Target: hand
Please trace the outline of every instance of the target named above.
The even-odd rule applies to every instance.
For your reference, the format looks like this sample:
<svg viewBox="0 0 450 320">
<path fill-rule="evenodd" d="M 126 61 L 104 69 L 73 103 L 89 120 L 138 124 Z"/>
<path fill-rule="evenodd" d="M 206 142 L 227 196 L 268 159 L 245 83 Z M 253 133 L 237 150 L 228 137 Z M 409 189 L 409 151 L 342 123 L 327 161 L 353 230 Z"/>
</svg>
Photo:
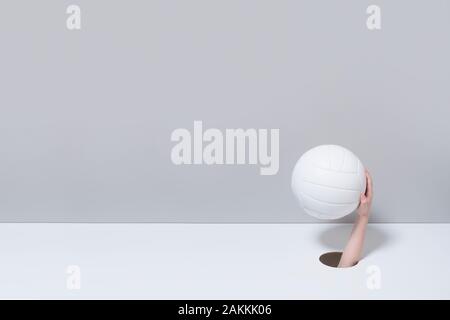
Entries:
<svg viewBox="0 0 450 320">
<path fill-rule="evenodd" d="M 373 197 L 373 185 L 371 176 L 368 170 L 366 168 L 365 172 L 366 178 L 366 189 L 365 193 L 361 193 L 360 198 L 360 204 L 357 210 L 358 215 L 361 217 L 368 217 L 369 215 Z"/>
</svg>

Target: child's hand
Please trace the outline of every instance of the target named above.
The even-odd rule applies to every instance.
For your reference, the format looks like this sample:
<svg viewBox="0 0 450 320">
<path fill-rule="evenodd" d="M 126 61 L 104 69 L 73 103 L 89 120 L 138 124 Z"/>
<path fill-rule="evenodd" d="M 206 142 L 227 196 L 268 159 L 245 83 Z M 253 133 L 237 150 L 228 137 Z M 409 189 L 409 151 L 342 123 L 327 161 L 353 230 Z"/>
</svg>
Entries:
<svg viewBox="0 0 450 320">
<path fill-rule="evenodd" d="M 369 215 L 373 197 L 373 188 L 372 179 L 370 174 L 368 170 L 366 168 L 365 172 L 366 178 L 366 189 L 365 194 L 361 193 L 360 200 L 360 204 L 357 210 L 358 215 L 361 217 L 368 217 Z"/>
</svg>

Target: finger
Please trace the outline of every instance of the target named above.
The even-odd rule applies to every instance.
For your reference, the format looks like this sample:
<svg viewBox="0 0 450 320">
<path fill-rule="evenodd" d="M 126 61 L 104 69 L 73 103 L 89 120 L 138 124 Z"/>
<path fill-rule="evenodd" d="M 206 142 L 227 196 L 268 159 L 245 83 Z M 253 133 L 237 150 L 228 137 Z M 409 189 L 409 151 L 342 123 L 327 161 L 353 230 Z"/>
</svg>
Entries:
<svg viewBox="0 0 450 320">
<path fill-rule="evenodd" d="M 366 181 L 367 179 L 366 194 L 367 198 L 371 199 L 373 196 L 373 181 L 371 176 L 368 170 L 366 170 Z"/>
<path fill-rule="evenodd" d="M 367 203 L 368 199 L 366 195 L 363 193 L 361 193 L 360 196 L 360 203 L 363 204 Z"/>
</svg>

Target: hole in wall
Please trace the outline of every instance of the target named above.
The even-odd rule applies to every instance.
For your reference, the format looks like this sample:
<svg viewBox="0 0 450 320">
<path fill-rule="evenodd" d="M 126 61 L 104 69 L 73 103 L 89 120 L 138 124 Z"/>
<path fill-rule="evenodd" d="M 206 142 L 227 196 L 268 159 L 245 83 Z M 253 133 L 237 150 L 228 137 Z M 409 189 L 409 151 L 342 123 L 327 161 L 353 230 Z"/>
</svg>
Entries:
<svg viewBox="0 0 450 320">
<path fill-rule="evenodd" d="M 320 262 L 325 265 L 330 267 L 337 268 L 341 258 L 342 254 L 342 252 L 329 252 L 322 254 L 319 258 Z M 356 262 L 355 266 L 357 264 Z"/>
</svg>

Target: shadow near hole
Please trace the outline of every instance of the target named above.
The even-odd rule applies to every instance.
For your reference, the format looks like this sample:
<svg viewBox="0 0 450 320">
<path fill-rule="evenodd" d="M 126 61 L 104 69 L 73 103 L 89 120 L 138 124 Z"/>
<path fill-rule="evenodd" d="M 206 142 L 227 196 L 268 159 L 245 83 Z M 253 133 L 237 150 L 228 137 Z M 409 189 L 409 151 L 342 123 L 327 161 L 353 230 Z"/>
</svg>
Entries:
<svg viewBox="0 0 450 320">
<path fill-rule="evenodd" d="M 353 225 L 332 225 L 319 234 L 319 242 L 330 250 L 333 250 L 342 252 L 350 237 Z M 386 245 L 393 240 L 391 235 L 382 230 L 382 226 L 379 225 L 375 226 L 369 224 L 367 227 L 363 251 L 361 259 L 368 257 L 372 253 Z"/>
</svg>

